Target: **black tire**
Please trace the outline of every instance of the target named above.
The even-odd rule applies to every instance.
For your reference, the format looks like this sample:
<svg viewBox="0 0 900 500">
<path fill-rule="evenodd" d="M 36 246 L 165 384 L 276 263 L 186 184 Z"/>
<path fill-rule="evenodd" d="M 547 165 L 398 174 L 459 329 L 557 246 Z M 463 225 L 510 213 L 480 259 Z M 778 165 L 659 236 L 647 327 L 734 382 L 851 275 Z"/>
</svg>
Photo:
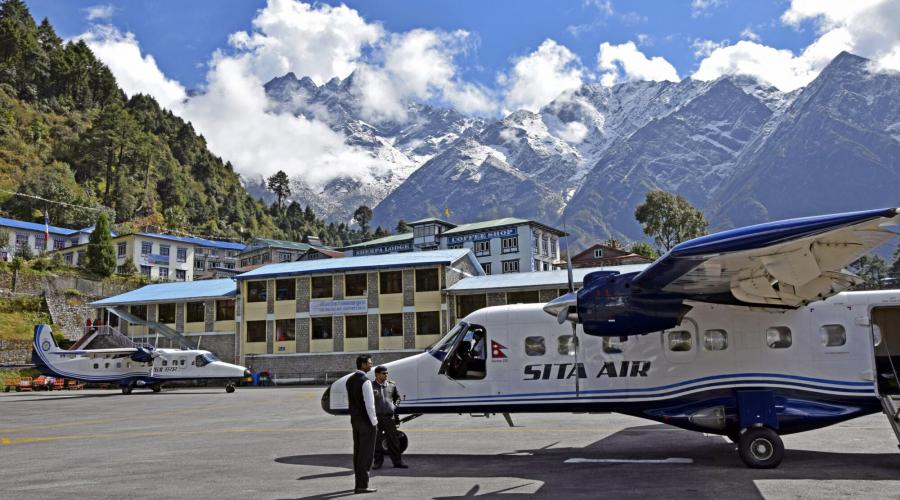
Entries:
<svg viewBox="0 0 900 500">
<path fill-rule="evenodd" d="M 121 387 L 122 394 L 131 394 L 132 390 L 132 388 L 130 385 L 126 385 Z"/>
<path fill-rule="evenodd" d="M 758 469 L 768 469 L 775 468 L 781 463 L 784 453 L 784 448 L 782 440 L 774 430 L 764 427 L 755 427 L 749 429 L 740 436 L 739 445 L 739 453 L 742 460 L 748 467 Z"/>
<path fill-rule="evenodd" d="M 398 430 L 397 433 L 400 451 L 401 454 L 405 452 L 408 447 L 408 439 L 407 435 L 403 432 Z M 384 453 L 387 453 L 388 447 L 387 436 L 380 436 L 376 444 Z"/>
<path fill-rule="evenodd" d="M 226 393 L 230 393 L 228 394 L 235 392 L 235 386 L 231 384 L 225 386 Z"/>
<path fill-rule="evenodd" d="M 160 393 L 161 391 L 161 386 L 159 385 L 153 385 L 151 388 L 154 393 Z"/>
</svg>

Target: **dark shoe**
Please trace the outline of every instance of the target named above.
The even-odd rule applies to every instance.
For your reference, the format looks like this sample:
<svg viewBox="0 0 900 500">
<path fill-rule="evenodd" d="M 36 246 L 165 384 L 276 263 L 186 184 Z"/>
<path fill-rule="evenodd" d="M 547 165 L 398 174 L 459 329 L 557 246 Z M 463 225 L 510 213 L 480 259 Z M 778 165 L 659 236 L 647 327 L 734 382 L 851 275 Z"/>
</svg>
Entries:
<svg viewBox="0 0 900 500">
<path fill-rule="evenodd" d="M 398 463 L 393 465 L 394 468 L 397 468 L 406 469 L 410 467 L 407 464 L 403 463 Z"/>
<path fill-rule="evenodd" d="M 377 463 L 375 464 L 372 465 L 374 466 L 370 467 L 374 470 L 380 469 L 381 468 L 383 464 L 381 463 Z"/>
<path fill-rule="evenodd" d="M 371 493 L 377 492 L 377 489 L 371 488 L 358 488 L 354 490 L 354 494 L 358 494 Z"/>
</svg>

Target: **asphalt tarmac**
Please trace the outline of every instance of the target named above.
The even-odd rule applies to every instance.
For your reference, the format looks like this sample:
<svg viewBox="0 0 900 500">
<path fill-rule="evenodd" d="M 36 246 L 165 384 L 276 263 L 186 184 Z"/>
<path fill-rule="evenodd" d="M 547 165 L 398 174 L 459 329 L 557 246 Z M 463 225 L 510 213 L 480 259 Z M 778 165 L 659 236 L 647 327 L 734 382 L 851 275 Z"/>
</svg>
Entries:
<svg viewBox="0 0 900 500">
<path fill-rule="evenodd" d="M 115 391 L 0 393 L 0 499 L 61 498 L 190 498 L 291 499 L 352 497 L 351 437 L 349 419 L 325 414 L 319 405 L 323 388 L 240 388 L 232 395 L 219 388 L 165 390 L 159 394 L 139 390 L 126 397 Z M 776 470 L 747 470 L 726 438 L 681 430 L 622 415 L 548 414 L 516 414 L 512 428 L 499 416 L 484 419 L 461 415 L 424 416 L 402 425 L 411 442 L 405 458 L 411 468 L 374 470 L 371 484 L 379 493 L 356 498 L 615 498 L 737 498 L 758 499 L 851 497 L 900 498 L 900 450 L 884 416 L 877 414 L 821 430 L 785 436 L 786 453 L 782 465 Z"/>
</svg>

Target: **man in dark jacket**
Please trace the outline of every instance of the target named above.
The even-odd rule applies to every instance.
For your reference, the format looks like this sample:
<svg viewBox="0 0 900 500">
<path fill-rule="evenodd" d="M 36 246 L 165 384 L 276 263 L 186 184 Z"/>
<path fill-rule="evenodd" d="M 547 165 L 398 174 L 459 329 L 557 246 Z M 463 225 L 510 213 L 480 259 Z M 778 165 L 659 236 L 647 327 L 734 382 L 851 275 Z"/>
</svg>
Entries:
<svg viewBox="0 0 900 500">
<path fill-rule="evenodd" d="M 378 422 L 377 439 L 387 446 L 387 451 L 395 468 L 409 468 L 403 462 L 401 456 L 401 446 L 394 416 L 396 407 L 400 399 L 399 393 L 393 381 L 387 380 L 388 370 L 383 366 L 377 366 L 375 370 L 375 379 L 374 388 L 376 413 Z M 373 469 L 378 469 L 383 465 L 385 451 L 381 443 L 376 443 Z"/>
<path fill-rule="evenodd" d="M 374 395 L 371 382 L 365 374 L 372 368 L 372 360 L 370 356 L 364 355 L 356 358 L 357 370 L 348 378 L 346 385 L 353 435 L 353 458 L 355 478 L 355 488 L 354 493 L 368 493 L 377 491 L 368 487 L 369 479 L 369 471 L 373 462 L 376 435 L 377 421 L 374 403 Z"/>
</svg>

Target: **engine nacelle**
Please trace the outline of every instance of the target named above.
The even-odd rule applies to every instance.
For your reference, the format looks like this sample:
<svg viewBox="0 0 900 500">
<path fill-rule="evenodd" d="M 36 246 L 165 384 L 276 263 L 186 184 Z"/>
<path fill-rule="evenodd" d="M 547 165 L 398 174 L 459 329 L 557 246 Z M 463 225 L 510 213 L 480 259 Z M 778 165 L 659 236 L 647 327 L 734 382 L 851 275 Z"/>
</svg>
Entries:
<svg viewBox="0 0 900 500">
<path fill-rule="evenodd" d="M 677 326 L 691 307 L 683 305 L 683 299 L 642 290 L 631 283 L 638 273 L 621 274 L 616 271 L 598 271 L 585 276 L 582 287 L 577 294 L 577 313 L 585 333 L 597 336 L 627 336 L 644 334 L 663 330 Z"/>
</svg>

